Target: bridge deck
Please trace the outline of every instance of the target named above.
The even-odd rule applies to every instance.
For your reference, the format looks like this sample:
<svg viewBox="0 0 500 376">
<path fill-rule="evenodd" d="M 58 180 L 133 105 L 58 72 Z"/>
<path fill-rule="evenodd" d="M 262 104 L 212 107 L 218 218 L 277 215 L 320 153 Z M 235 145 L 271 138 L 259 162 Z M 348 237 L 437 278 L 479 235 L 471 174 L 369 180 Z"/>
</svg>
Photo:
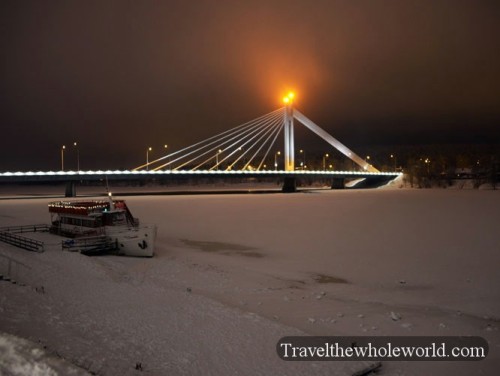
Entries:
<svg viewBox="0 0 500 376">
<path fill-rule="evenodd" d="M 50 171 L 6 172 L 0 173 L 0 182 L 21 182 L 34 181 L 41 182 L 62 181 L 99 180 L 107 178 L 113 180 L 123 179 L 132 180 L 142 180 L 146 178 L 165 177 L 265 177 L 292 177 L 341 178 L 363 178 L 374 177 L 397 178 L 401 173 L 393 172 L 373 172 L 351 171 L 331 171 L 305 170 L 288 171 L 276 170 L 254 171 L 247 170 L 243 171 L 201 170 L 190 171 L 180 170 L 141 171 L 121 170 L 98 170 L 96 171 Z"/>
</svg>

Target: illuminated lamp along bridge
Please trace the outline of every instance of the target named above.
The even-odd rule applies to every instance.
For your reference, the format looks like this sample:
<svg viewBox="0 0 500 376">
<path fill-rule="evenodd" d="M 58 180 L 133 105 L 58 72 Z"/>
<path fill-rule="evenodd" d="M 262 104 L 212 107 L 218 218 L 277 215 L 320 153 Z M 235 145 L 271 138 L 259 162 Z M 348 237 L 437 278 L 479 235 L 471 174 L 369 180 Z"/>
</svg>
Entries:
<svg viewBox="0 0 500 376">
<path fill-rule="evenodd" d="M 401 174 L 394 172 L 381 172 L 313 122 L 293 106 L 294 93 L 290 93 L 283 99 L 285 106 L 253 120 L 177 151 L 168 154 L 130 170 L 87 171 L 11 172 L 0 173 L 0 181 L 66 181 L 66 196 L 74 196 L 76 182 L 84 180 L 118 179 L 127 180 L 141 180 L 157 177 L 177 177 L 181 176 L 196 177 L 275 177 L 283 179 L 283 192 L 292 192 L 296 190 L 296 179 L 303 177 L 332 178 L 332 188 L 344 188 L 346 179 L 359 179 L 365 183 L 360 185 L 370 187 L 384 185 Z M 325 141 L 360 167 L 360 171 L 307 170 L 295 168 L 294 120 L 296 120 Z M 278 170 L 277 156 L 282 153 L 272 151 L 278 137 L 283 130 L 284 137 L 283 170 Z M 264 161 L 274 158 L 274 168 L 269 169 Z"/>
</svg>

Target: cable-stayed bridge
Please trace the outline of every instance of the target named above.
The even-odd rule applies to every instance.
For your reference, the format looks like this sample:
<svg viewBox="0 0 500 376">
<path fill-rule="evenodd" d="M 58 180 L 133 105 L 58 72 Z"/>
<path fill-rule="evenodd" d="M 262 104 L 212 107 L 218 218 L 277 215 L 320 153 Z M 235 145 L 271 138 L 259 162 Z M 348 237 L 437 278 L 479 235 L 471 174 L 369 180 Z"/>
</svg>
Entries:
<svg viewBox="0 0 500 376">
<path fill-rule="evenodd" d="M 224 171 L 241 170 L 263 171 L 268 169 L 267 161 L 280 133 L 284 132 L 284 171 L 295 171 L 294 120 L 298 120 L 302 124 L 359 166 L 362 171 L 378 173 L 379 171 L 374 167 L 290 105 L 288 105 L 251 121 L 240 125 L 229 130 L 149 162 L 135 168 L 134 172 L 142 169 L 157 171 L 166 169 L 175 171 L 184 170 L 190 171 L 205 170 L 210 171 L 223 169 Z M 277 162 L 275 157 L 274 170 L 277 170 Z"/>
<path fill-rule="evenodd" d="M 293 192 L 296 188 L 296 179 L 306 177 L 332 178 L 332 188 L 344 188 L 346 179 L 360 178 L 364 180 L 363 186 L 369 187 L 382 185 L 397 177 L 400 173 L 392 172 L 381 172 L 293 107 L 293 95 L 289 94 L 284 100 L 285 106 L 267 114 L 174 152 L 170 153 L 130 170 L 85 171 L 11 172 L 0 173 L 0 181 L 18 182 L 35 181 L 39 182 L 54 181 L 67 181 L 66 196 L 76 195 L 75 185 L 77 181 L 106 179 L 115 180 L 142 180 L 158 177 L 166 178 L 187 177 L 274 177 L 283 179 L 283 192 Z M 317 135 L 358 166 L 357 171 L 308 170 L 303 166 L 295 168 L 294 121 L 298 122 Z M 283 154 L 276 150 L 276 141 L 283 132 Z M 283 158 L 283 169 L 278 170 L 278 158 Z"/>
</svg>

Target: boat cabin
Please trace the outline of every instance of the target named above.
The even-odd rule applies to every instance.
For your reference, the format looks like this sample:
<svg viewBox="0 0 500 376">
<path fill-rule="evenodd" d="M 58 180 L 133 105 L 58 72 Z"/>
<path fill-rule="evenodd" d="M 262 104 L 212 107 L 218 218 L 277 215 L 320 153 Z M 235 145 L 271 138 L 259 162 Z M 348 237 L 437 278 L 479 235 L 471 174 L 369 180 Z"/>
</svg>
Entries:
<svg viewBox="0 0 500 376">
<path fill-rule="evenodd" d="M 49 212 L 51 216 L 51 232 L 70 237 L 101 235 L 105 233 L 105 227 L 113 227 L 117 226 L 124 227 L 138 227 L 138 220 L 134 218 L 123 200 L 94 200 L 92 201 L 61 201 L 49 203 Z"/>
</svg>

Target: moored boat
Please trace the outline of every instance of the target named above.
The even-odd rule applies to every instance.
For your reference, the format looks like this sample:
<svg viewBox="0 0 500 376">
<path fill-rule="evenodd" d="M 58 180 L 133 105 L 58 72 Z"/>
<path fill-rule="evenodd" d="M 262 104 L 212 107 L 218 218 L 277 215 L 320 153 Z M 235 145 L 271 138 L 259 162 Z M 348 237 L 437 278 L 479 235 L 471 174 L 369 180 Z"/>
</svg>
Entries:
<svg viewBox="0 0 500 376">
<path fill-rule="evenodd" d="M 114 200 L 109 193 L 109 200 L 54 201 L 48 204 L 51 220 L 50 232 L 67 237 L 83 239 L 94 239 L 102 238 L 106 239 L 106 253 L 112 253 L 120 255 L 153 257 L 157 230 L 156 225 L 143 225 L 133 216 L 124 200 Z"/>
</svg>

